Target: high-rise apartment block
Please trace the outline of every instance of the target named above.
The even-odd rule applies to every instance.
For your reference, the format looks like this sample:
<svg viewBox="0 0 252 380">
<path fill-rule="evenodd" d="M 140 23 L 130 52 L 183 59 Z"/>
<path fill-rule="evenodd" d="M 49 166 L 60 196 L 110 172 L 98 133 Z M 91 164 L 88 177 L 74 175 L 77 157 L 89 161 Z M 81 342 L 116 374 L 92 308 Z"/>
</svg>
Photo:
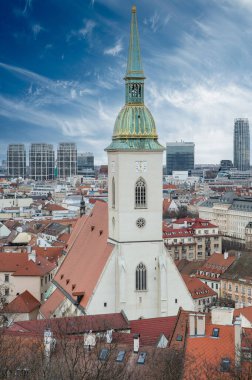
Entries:
<svg viewBox="0 0 252 380">
<path fill-rule="evenodd" d="M 26 174 L 26 152 L 25 145 L 23 144 L 11 144 L 8 146 L 7 155 L 7 172 L 9 176 L 16 177 L 20 177 L 24 178 Z"/>
<path fill-rule="evenodd" d="M 38 181 L 43 180 L 50 180 L 54 178 L 54 173 L 55 159 L 53 145 L 44 143 L 33 143 L 30 147 L 29 155 L 30 177 L 31 178 Z"/>
<path fill-rule="evenodd" d="M 166 173 L 168 174 L 172 174 L 172 171 L 188 171 L 192 169 L 194 169 L 194 154 L 195 144 L 192 142 L 186 142 L 180 141 L 182 142 L 170 142 L 166 144 Z"/>
<path fill-rule="evenodd" d="M 78 160 L 77 158 L 78 164 L 78 174 L 87 177 L 93 176 L 94 174 L 94 157 L 93 153 L 86 152 L 88 153 L 84 153 L 78 154 Z"/>
<path fill-rule="evenodd" d="M 60 143 L 57 150 L 57 161 L 58 177 L 61 178 L 65 178 L 69 177 L 74 176 L 77 174 L 77 148 L 75 143 Z"/>
<path fill-rule="evenodd" d="M 234 167 L 241 171 L 249 170 L 250 168 L 250 140 L 249 123 L 248 119 L 244 118 L 237 118 L 239 119 L 235 119 L 234 128 Z"/>
</svg>

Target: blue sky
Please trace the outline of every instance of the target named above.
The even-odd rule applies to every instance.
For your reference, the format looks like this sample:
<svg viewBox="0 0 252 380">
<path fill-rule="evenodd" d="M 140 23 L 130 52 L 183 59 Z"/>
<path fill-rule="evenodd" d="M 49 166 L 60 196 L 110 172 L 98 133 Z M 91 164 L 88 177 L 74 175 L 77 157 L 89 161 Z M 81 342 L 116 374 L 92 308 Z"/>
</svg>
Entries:
<svg viewBox="0 0 252 380">
<path fill-rule="evenodd" d="M 141 0 L 133 2 L 125 0 L 0 0 L 0 157 L 4 158 L 8 143 L 23 142 L 28 146 L 30 142 L 50 142 L 56 145 L 62 141 L 75 141 L 80 152 L 92 151 L 95 155 L 96 164 L 106 163 L 104 148 L 110 143 L 115 119 L 124 102 L 124 84 L 123 77 L 125 73 L 128 47 L 131 6 L 136 3 L 143 65 L 147 79 L 145 83 L 145 102 L 155 118 L 160 142 L 164 144 L 168 141 L 194 141 L 196 145 L 196 163 L 217 163 L 222 159 L 232 159 L 233 145 L 233 122 L 236 117 L 248 117 L 252 123 L 251 111 L 252 87 L 252 0 Z"/>
</svg>

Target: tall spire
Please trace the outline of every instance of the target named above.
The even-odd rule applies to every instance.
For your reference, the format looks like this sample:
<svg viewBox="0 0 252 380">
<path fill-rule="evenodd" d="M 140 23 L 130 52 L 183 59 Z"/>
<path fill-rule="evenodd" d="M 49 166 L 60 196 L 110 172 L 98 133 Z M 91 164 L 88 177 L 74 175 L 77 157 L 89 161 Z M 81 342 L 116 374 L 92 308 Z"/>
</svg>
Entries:
<svg viewBox="0 0 252 380">
<path fill-rule="evenodd" d="M 127 69 L 125 79 L 136 78 L 144 78 L 144 74 L 142 66 L 140 48 L 139 37 L 137 21 L 136 10 L 136 6 L 133 6 L 132 9 L 131 23 L 130 30 L 130 39 L 128 55 Z"/>
</svg>

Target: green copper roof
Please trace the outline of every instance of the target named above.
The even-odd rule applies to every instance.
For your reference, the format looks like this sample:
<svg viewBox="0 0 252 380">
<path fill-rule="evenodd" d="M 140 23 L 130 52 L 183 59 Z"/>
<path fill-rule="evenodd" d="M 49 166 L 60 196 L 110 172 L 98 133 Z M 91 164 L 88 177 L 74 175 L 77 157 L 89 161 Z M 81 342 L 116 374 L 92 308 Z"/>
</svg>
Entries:
<svg viewBox="0 0 252 380">
<path fill-rule="evenodd" d="M 114 150 L 165 150 L 158 142 L 157 139 L 158 138 L 154 120 L 149 110 L 144 104 L 144 75 L 141 60 L 140 48 L 136 12 L 136 7 L 132 6 L 132 13 L 130 33 L 130 42 L 129 47 L 127 69 L 125 78 L 126 84 L 125 101 L 125 105 L 119 113 L 114 126 L 113 137 L 112 136 L 113 142 L 105 150 L 109 151 Z"/>
<path fill-rule="evenodd" d="M 118 140 L 113 140 L 111 144 L 104 150 L 109 151 L 122 151 L 120 150 L 127 151 L 135 151 L 133 150 L 140 151 L 163 151 L 164 147 L 155 139 L 141 139 L 143 140 L 137 139 L 120 139 Z"/>
<path fill-rule="evenodd" d="M 144 78 L 144 74 L 141 61 L 141 59 L 139 37 L 137 22 L 136 12 L 136 8 L 134 5 L 132 8 L 132 14 L 130 32 L 130 39 L 128 55 L 127 69 L 126 74 L 126 78 Z"/>
<path fill-rule="evenodd" d="M 141 104 L 142 105 L 125 105 L 120 112 L 117 118 L 115 123 L 113 135 L 113 139 L 128 138 L 157 138 L 155 123 L 153 118 L 150 112 L 146 106 Z"/>
</svg>

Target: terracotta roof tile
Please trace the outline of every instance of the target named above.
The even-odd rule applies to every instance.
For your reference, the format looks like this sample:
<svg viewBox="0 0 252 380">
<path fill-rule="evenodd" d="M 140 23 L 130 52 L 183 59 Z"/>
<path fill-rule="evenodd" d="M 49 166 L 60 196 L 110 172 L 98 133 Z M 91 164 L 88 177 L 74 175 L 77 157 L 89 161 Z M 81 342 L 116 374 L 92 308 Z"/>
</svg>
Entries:
<svg viewBox="0 0 252 380">
<path fill-rule="evenodd" d="M 58 289 L 56 288 L 55 290 L 50 296 L 44 303 L 40 308 L 40 312 L 44 318 L 48 319 L 52 317 L 57 309 L 61 304 L 64 301 L 65 297 L 62 292 Z"/>
<path fill-rule="evenodd" d="M 221 377 L 222 373 L 219 371 L 222 358 L 230 358 L 231 362 L 231 365 L 234 365 L 235 350 L 234 337 L 234 328 L 233 326 L 206 324 L 206 333 L 204 337 L 188 337 L 187 340 L 185 362 L 185 368 L 184 379 L 198 379 L 203 380 L 219 378 L 226 378 L 225 375 Z M 212 338 L 212 331 L 214 327 L 219 328 L 219 338 Z"/>
<path fill-rule="evenodd" d="M 9 313 L 29 313 L 39 308 L 40 304 L 40 302 L 27 290 L 18 296 L 4 308 L 4 312 Z"/>
<path fill-rule="evenodd" d="M 207 297 L 212 296 L 217 296 L 217 293 L 214 291 L 207 285 L 195 277 L 191 277 L 187 275 L 182 275 L 184 281 L 193 299 L 198 299 Z"/>
<path fill-rule="evenodd" d="M 97 201 L 91 213 L 88 218 L 80 218 L 73 231 L 74 237 L 69 239 L 69 251 L 54 279 L 55 285 L 67 292 L 72 298 L 76 296 L 73 294 L 72 284 L 75 284 L 74 293 L 83 294 L 84 295 L 79 305 L 85 308 L 87 306 L 94 289 L 108 259 L 114 247 L 114 245 L 107 242 L 108 234 L 107 211 L 107 203 L 103 202 Z M 101 235 L 100 231 L 104 231 Z"/>
<path fill-rule="evenodd" d="M 234 317 L 239 317 L 237 316 L 243 315 L 246 319 L 252 323 L 252 306 L 248 306 L 250 307 L 246 307 L 237 309 L 234 310 Z"/>
</svg>

